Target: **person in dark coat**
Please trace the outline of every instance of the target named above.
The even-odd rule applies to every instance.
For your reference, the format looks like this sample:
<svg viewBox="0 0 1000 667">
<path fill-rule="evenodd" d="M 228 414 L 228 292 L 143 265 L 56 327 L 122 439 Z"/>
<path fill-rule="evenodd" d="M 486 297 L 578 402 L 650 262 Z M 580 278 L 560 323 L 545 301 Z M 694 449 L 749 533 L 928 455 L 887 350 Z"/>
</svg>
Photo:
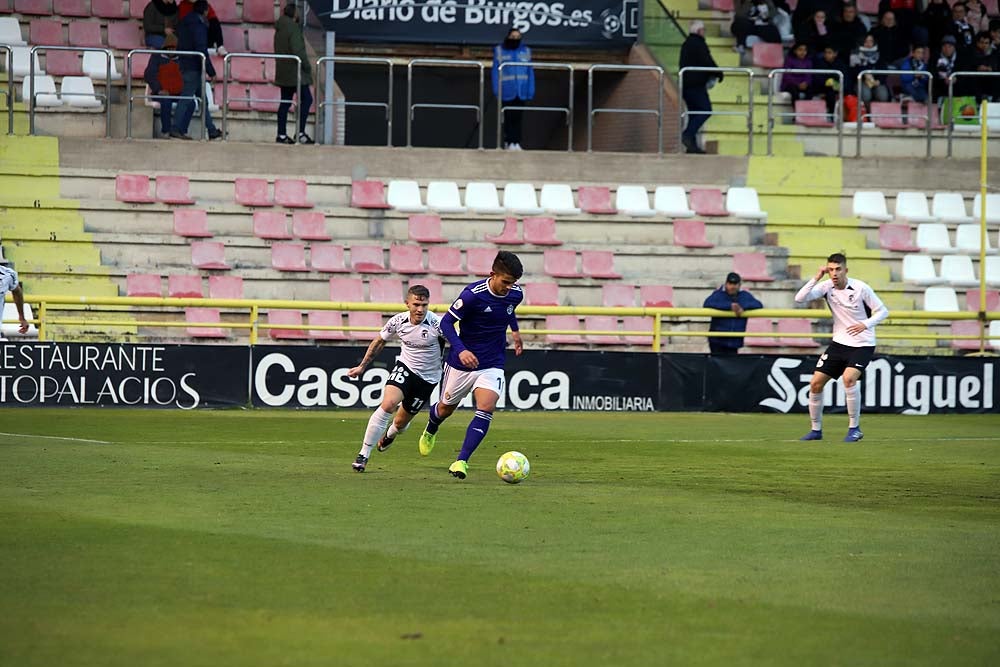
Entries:
<svg viewBox="0 0 1000 667">
<path fill-rule="evenodd" d="M 168 138 L 173 130 L 172 121 L 172 111 L 175 101 L 172 96 L 180 95 L 183 89 L 182 80 L 180 89 L 169 90 L 168 86 L 172 83 L 169 77 L 161 76 L 161 68 L 165 66 L 172 68 L 175 79 L 179 66 L 179 56 L 156 53 L 151 55 L 150 59 L 144 72 L 144 79 L 148 85 L 155 101 L 159 103 L 160 109 L 161 138 Z M 163 50 L 170 51 L 176 50 L 177 40 L 175 35 L 171 34 L 166 36 L 162 46 Z"/>
<path fill-rule="evenodd" d="M 182 95 L 190 99 L 184 99 L 177 103 L 177 117 L 170 137 L 189 140 L 188 130 L 195 108 L 195 98 L 201 98 L 204 84 L 202 77 L 202 60 L 194 55 L 181 55 L 180 62 L 184 84 Z M 208 41 L 207 0 L 196 0 L 193 11 L 183 18 L 178 25 L 178 51 L 198 52 L 204 55 L 205 72 L 209 78 L 215 77 L 216 73 L 207 51 Z M 215 126 L 208 108 L 204 109 L 206 126 L 209 139 L 219 139 L 223 134 Z"/>
<path fill-rule="evenodd" d="M 711 115 L 712 107 L 708 91 L 710 85 L 723 80 L 723 72 L 694 71 L 686 73 L 683 79 L 683 97 L 688 113 L 687 124 L 682 134 L 682 141 L 687 153 L 700 154 L 705 152 L 698 145 L 697 134 Z M 714 68 L 718 67 L 711 54 L 704 36 L 705 28 L 703 21 L 695 20 L 690 24 L 690 31 L 681 48 L 679 62 L 680 69 L 687 67 L 701 67 Z"/>
<path fill-rule="evenodd" d="M 300 81 L 297 77 L 296 62 L 286 59 L 279 59 L 276 64 L 275 83 L 281 90 L 281 102 L 278 109 L 276 143 L 293 144 L 297 141 L 286 134 L 287 118 L 293 99 L 298 93 L 298 125 L 297 144 L 313 144 L 314 140 L 306 133 L 306 128 L 309 112 L 313 102 L 313 96 L 310 88 L 312 84 L 312 71 L 296 4 L 292 1 L 285 6 L 282 15 L 277 21 L 274 39 L 274 54 L 295 55 L 301 60 L 298 70 Z M 301 89 L 297 92 L 296 85 L 301 82 Z"/>
<path fill-rule="evenodd" d="M 143 29 L 145 45 L 152 49 L 162 49 L 165 37 L 175 33 L 174 27 L 177 20 L 178 8 L 174 0 L 150 0 L 143 13 Z"/>
<path fill-rule="evenodd" d="M 763 308 L 763 304 L 748 291 L 741 289 L 741 275 L 731 271 L 726 278 L 726 282 L 708 296 L 702 307 L 732 312 L 737 316 L 732 318 L 712 317 L 709 332 L 746 332 L 747 319 L 742 316 L 744 311 Z M 711 355 L 735 355 L 744 343 L 743 337 L 708 337 Z"/>
<path fill-rule="evenodd" d="M 840 17 L 832 24 L 830 41 L 842 56 L 847 57 L 862 45 L 868 32 L 864 22 L 859 18 L 856 6 L 852 4 L 843 6 Z"/>
</svg>

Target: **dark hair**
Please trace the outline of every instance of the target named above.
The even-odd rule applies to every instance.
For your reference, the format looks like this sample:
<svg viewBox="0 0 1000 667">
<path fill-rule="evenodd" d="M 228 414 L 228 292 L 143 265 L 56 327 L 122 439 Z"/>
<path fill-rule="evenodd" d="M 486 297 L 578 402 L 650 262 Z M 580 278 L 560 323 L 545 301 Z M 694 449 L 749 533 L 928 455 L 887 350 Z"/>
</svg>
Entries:
<svg viewBox="0 0 1000 667">
<path fill-rule="evenodd" d="M 491 268 L 494 273 L 510 275 L 516 279 L 520 279 L 523 274 L 523 267 L 521 262 L 517 255 L 509 251 L 498 251 Z"/>
<path fill-rule="evenodd" d="M 296 2 L 290 2 L 285 5 L 283 12 L 286 17 L 290 18 L 294 18 L 297 8 Z"/>
<path fill-rule="evenodd" d="M 847 265 L 847 259 L 845 255 L 841 252 L 837 252 L 830 255 L 827 259 L 827 263 L 834 263 L 839 264 L 845 266 Z"/>
<path fill-rule="evenodd" d="M 982 39 L 985 39 L 992 42 L 992 37 L 988 31 L 981 31 L 976 34 L 975 41 L 979 42 L 978 41 Z"/>
<path fill-rule="evenodd" d="M 408 288 L 407 295 L 411 295 L 429 300 L 430 296 L 430 291 L 426 286 L 422 285 L 413 285 Z"/>
<path fill-rule="evenodd" d="M 193 7 L 193 12 L 200 14 L 207 14 L 208 10 L 209 4 L 207 0 L 195 0 Z"/>
</svg>

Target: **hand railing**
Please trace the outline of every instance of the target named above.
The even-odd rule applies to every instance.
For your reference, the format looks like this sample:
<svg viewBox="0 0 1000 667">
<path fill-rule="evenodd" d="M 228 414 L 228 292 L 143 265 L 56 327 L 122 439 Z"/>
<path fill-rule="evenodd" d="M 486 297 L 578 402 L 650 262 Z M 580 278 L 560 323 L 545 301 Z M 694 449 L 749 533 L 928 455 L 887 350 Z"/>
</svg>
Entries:
<svg viewBox="0 0 1000 667">
<path fill-rule="evenodd" d="M 843 157 L 843 122 L 844 100 L 844 75 L 840 70 L 828 69 L 820 69 L 806 70 L 794 68 L 779 68 L 770 71 L 768 75 L 767 126 L 767 155 L 773 155 L 773 131 L 775 118 L 818 117 L 827 118 L 828 112 L 795 112 L 794 107 L 795 99 L 792 100 L 793 108 L 792 112 L 774 112 L 774 97 L 782 92 L 777 87 L 780 76 L 787 73 L 832 75 L 836 76 L 838 83 L 838 103 L 834 110 L 833 122 L 837 132 L 838 148 L 837 156 Z"/>
<path fill-rule="evenodd" d="M 564 114 L 568 133 L 567 151 L 573 151 L 574 70 L 572 64 L 568 63 L 526 62 L 510 62 L 499 63 L 497 74 L 497 150 L 502 149 L 502 133 L 505 115 L 505 111 L 540 112 L 559 112 Z M 550 69 L 565 70 L 568 74 L 568 101 L 566 107 L 550 106 L 526 106 L 504 105 L 503 100 L 503 75 L 505 68 L 528 67 L 539 69 Z"/>
<path fill-rule="evenodd" d="M 932 133 L 933 127 L 932 110 L 935 106 L 933 102 L 933 75 L 926 71 L 915 71 L 892 69 L 867 69 L 859 72 L 857 76 L 857 90 L 860 91 L 865 75 L 896 76 L 912 76 L 918 78 L 924 78 L 928 80 L 926 105 L 926 156 L 931 158 L 932 150 Z M 856 157 L 862 157 L 862 131 L 865 118 L 887 117 L 906 118 L 911 114 L 879 114 L 865 113 L 863 106 L 859 102 L 859 109 L 856 133 Z"/>
<path fill-rule="evenodd" d="M 206 73 L 205 54 L 195 51 L 158 50 L 154 49 L 133 49 L 126 55 L 124 76 L 126 81 L 126 138 L 132 139 L 132 117 L 135 99 L 167 99 L 179 101 L 190 100 L 194 103 L 200 102 L 202 110 L 200 128 L 200 138 L 206 138 L 207 106 L 205 88 L 207 84 Z M 157 94 L 153 95 L 133 95 L 133 77 L 132 64 L 134 55 L 143 53 L 153 55 L 157 54 L 168 56 L 195 56 L 200 59 L 201 69 L 201 84 L 198 96 L 172 95 Z"/>
<path fill-rule="evenodd" d="M 229 98 L 229 88 L 232 60 L 243 58 L 250 58 L 258 60 L 289 60 L 294 61 L 296 68 L 296 88 L 295 101 L 288 101 L 295 110 L 294 125 L 298 129 L 302 85 L 301 68 L 302 61 L 298 56 L 282 54 L 268 54 L 237 52 L 228 54 L 224 57 L 223 70 L 223 90 L 221 108 L 222 115 L 221 125 L 222 139 L 227 141 L 228 109 L 230 101 L 247 102 L 252 108 L 253 102 L 266 101 L 273 101 L 253 97 L 251 92 L 247 97 Z M 279 104 L 285 101 L 281 100 Z"/>
<path fill-rule="evenodd" d="M 691 111 L 686 108 L 679 114 L 679 123 L 678 134 L 681 138 L 689 116 L 697 115 L 720 116 L 733 115 L 747 118 L 748 156 L 753 153 L 753 87 L 755 74 L 751 68 L 735 67 L 685 67 L 678 72 L 678 89 L 680 98 L 683 103 L 684 79 L 686 74 L 692 72 L 721 72 L 725 75 L 738 75 L 747 77 L 747 111 Z"/>
<path fill-rule="evenodd" d="M 94 97 L 103 99 L 105 108 L 105 137 L 111 137 L 111 86 L 114 57 L 113 52 L 109 49 L 94 47 L 64 46 L 43 46 L 31 47 L 29 55 L 29 134 L 35 135 L 35 109 L 36 105 L 35 80 L 35 62 L 37 53 L 55 51 L 88 52 L 96 52 L 104 54 L 106 63 L 105 90 L 104 94 L 94 93 Z M 90 94 L 66 92 L 60 90 L 60 99 L 66 96 L 82 96 Z M 13 72 L 8 75 L 13 79 Z"/>
<path fill-rule="evenodd" d="M 325 69 L 328 65 L 332 66 L 338 63 L 385 66 L 387 70 L 387 90 L 385 102 L 363 101 L 348 101 L 345 94 L 343 101 L 334 100 L 331 104 L 322 100 L 317 107 L 317 123 L 319 127 L 325 106 L 331 106 L 380 108 L 384 109 L 386 128 L 386 146 L 392 147 L 392 139 L 394 100 L 393 90 L 394 80 L 392 59 L 385 58 L 343 56 L 327 56 L 317 59 L 317 81 L 325 73 Z M 322 136 L 318 129 L 317 135 Z"/>
<path fill-rule="evenodd" d="M 407 65 L 407 110 L 406 147 L 412 147 L 412 129 L 414 113 L 418 108 L 463 109 L 474 111 L 478 128 L 478 148 L 483 149 L 483 139 L 484 77 L 485 67 L 482 62 L 471 60 L 455 60 L 428 58 L 411 59 Z M 478 69 L 478 104 L 420 103 L 413 103 L 413 70 L 415 66 L 470 68 Z"/>
<path fill-rule="evenodd" d="M 592 153 L 593 127 L 593 120 L 595 115 L 599 113 L 606 113 L 655 115 L 657 124 L 657 153 L 662 155 L 663 151 L 663 86 L 664 70 L 658 66 L 632 65 L 595 64 L 588 68 L 588 84 L 587 151 Z M 602 71 L 614 71 L 618 72 L 637 71 L 648 71 L 656 73 L 657 109 L 641 109 L 606 107 L 594 107 L 593 93 L 595 73 Z"/>
</svg>

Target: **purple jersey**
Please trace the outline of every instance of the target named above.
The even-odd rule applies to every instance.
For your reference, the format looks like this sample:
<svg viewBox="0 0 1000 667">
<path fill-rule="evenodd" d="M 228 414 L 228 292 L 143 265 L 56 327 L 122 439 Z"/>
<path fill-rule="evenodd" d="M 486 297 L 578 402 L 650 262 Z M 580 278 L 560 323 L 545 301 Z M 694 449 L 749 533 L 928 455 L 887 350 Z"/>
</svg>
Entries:
<svg viewBox="0 0 1000 667">
<path fill-rule="evenodd" d="M 480 368 L 504 368 L 507 342 L 506 333 L 508 327 L 513 331 L 519 331 L 515 310 L 524 297 L 521 286 L 514 284 L 506 296 L 498 296 L 489 289 L 487 279 L 467 286 L 442 318 L 441 325 L 442 332 L 451 344 L 447 363 L 454 368 L 468 370 L 459 360 L 460 352 L 467 349 L 477 356 Z M 455 332 L 455 322 L 459 322 L 460 333 Z"/>
</svg>

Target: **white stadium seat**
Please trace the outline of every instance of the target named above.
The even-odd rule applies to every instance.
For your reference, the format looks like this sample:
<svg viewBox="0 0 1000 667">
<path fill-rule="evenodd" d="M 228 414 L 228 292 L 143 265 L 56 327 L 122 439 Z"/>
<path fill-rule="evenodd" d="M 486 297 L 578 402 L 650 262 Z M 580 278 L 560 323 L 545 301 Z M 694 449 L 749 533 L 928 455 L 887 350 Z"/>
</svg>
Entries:
<svg viewBox="0 0 1000 667">
<path fill-rule="evenodd" d="M 456 182 L 450 181 L 433 181 L 428 183 L 427 190 L 427 207 L 431 210 L 441 213 L 465 213 L 466 207 L 462 205 L 459 190 Z"/>
<path fill-rule="evenodd" d="M 880 191 L 856 191 L 853 197 L 852 211 L 854 216 L 870 220 L 881 222 L 886 222 L 893 219 L 888 213 L 884 194 Z"/>
<path fill-rule="evenodd" d="M 1000 257 L 996 256 L 986 257 L 986 265 L 985 280 L 987 285 L 995 287 L 1000 285 Z"/>
<path fill-rule="evenodd" d="M 581 209 L 574 205 L 573 192 L 571 187 L 566 184 L 543 184 L 540 196 L 540 206 L 547 212 L 556 215 L 577 215 L 581 213 Z"/>
<path fill-rule="evenodd" d="M 537 197 L 534 186 L 529 183 L 509 183 L 504 186 L 503 195 L 503 205 L 507 212 L 522 215 L 536 215 L 540 214 L 544 211 L 538 204 Z"/>
<path fill-rule="evenodd" d="M 951 244 L 947 227 L 942 223 L 922 223 L 917 226 L 916 244 L 923 253 L 939 254 L 955 253 L 955 248 Z"/>
<path fill-rule="evenodd" d="M 35 105 L 41 107 L 58 107 L 64 105 L 57 93 L 54 79 L 50 75 L 35 75 L 34 80 Z M 29 77 L 22 81 L 22 98 L 28 105 L 30 97 Z"/>
<path fill-rule="evenodd" d="M 418 213 L 427 211 L 427 207 L 422 204 L 419 187 L 416 181 L 408 180 L 393 180 L 388 183 L 387 198 L 387 202 L 390 207 L 401 212 L 407 212 Z"/>
<path fill-rule="evenodd" d="M 615 202 L 615 208 L 621 213 L 634 217 L 650 217 L 655 215 L 655 211 L 650 208 L 648 193 L 644 186 L 638 185 L 621 185 L 617 188 Z"/>
<path fill-rule="evenodd" d="M 12 46 L 24 46 L 26 43 L 22 35 L 19 22 L 17 17 L 0 17 L 0 44 L 4 44 Z"/>
<path fill-rule="evenodd" d="M 103 108 L 102 102 L 96 98 L 95 91 L 92 80 L 85 76 L 67 76 L 62 79 L 60 91 L 62 100 L 68 107 L 88 109 L 99 109 Z"/>
<path fill-rule="evenodd" d="M 986 219 L 987 223 L 1000 223 L 1000 194 L 994 194 L 988 193 L 986 200 Z M 974 197 L 972 214 L 974 221 L 981 221 L 981 196 L 978 192 Z"/>
<path fill-rule="evenodd" d="M 961 224 L 957 226 L 955 247 L 960 252 L 974 254 L 978 255 L 980 251 L 981 229 L 979 224 Z M 996 249 L 992 247 L 989 238 L 989 234 L 986 235 L 986 250 L 987 254 L 992 254 L 996 253 Z"/>
<path fill-rule="evenodd" d="M 973 221 L 972 217 L 968 215 L 963 197 L 961 193 L 953 192 L 938 192 L 933 196 L 932 210 L 932 214 L 942 222 L 949 223 L 965 223 Z"/>
<path fill-rule="evenodd" d="M 657 213 L 674 218 L 689 218 L 694 217 L 695 213 L 689 206 L 686 193 L 682 186 L 658 186 L 654 193 L 654 208 Z"/>
<path fill-rule="evenodd" d="M 903 281 L 920 285 L 934 285 L 943 283 L 945 281 L 938 277 L 935 271 L 932 259 L 928 255 L 908 254 L 903 257 L 902 274 Z"/>
<path fill-rule="evenodd" d="M 990 337 L 997 337 L 990 340 L 990 345 L 995 349 L 1000 350 L 1000 320 L 995 320 L 990 322 L 989 333 Z"/>
<path fill-rule="evenodd" d="M 83 53 L 82 70 L 84 75 L 99 81 L 106 80 L 108 61 L 104 53 L 93 51 L 87 51 Z M 110 60 L 111 68 L 111 76 L 112 80 L 120 80 L 122 77 L 117 68 L 116 59 L 112 56 Z"/>
<path fill-rule="evenodd" d="M 12 49 L 12 64 L 14 76 L 23 78 L 29 76 L 31 55 L 29 46 L 14 46 Z M 45 71 L 41 67 L 37 52 L 34 55 L 34 72 L 36 76 L 44 75 Z"/>
<path fill-rule="evenodd" d="M 767 213 L 762 211 L 760 207 L 757 191 L 753 188 L 747 187 L 732 187 L 728 189 L 726 196 L 726 209 L 730 216 L 743 219 L 762 220 L 767 220 Z"/>
<path fill-rule="evenodd" d="M 949 255 L 942 258 L 940 276 L 947 284 L 958 287 L 973 287 L 978 286 L 979 282 L 976 277 L 972 262 L 970 257 L 965 255 Z"/>
<path fill-rule="evenodd" d="M 956 291 L 952 287 L 942 286 L 935 286 L 926 288 L 924 295 L 924 310 L 936 312 L 960 312 Z"/>
<path fill-rule="evenodd" d="M 895 215 L 896 220 L 906 221 L 914 223 L 936 222 L 939 220 L 930 214 L 926 194 L 922 192 L 902 191 L 897 194 L 896 200 Z"/>
<path fill-rule="evenodd" d="M 500 206 L 497 190 L 495 184 L 491 182 L 470 182 L 466 185 L 465 194 L 465 206 L 472 212 L 484 214 L 500 214 L 505 212 L 504 208 Z"/>
</svg>

